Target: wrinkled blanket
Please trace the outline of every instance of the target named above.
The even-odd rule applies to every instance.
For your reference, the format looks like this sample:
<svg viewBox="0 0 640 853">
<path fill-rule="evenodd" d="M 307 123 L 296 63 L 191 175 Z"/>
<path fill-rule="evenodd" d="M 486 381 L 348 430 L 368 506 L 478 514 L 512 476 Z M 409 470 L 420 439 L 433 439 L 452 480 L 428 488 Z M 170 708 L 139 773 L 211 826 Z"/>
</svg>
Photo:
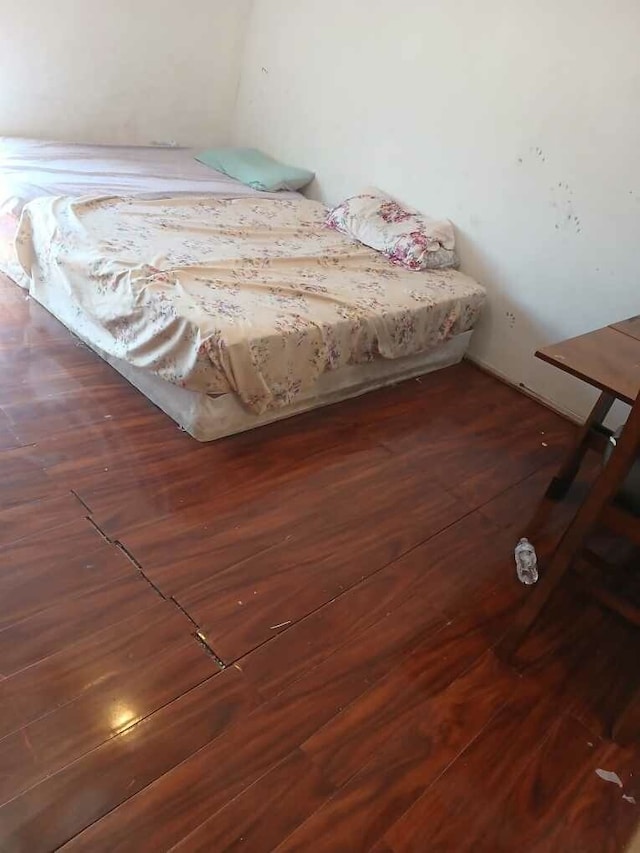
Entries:
<svg viewBox="0 0 640 853">
<path fill-rule="evenodd" d="M 325 371 L 379 357 L 396 358 L 429 350 L 475 325 L 485 297 L 483 287 L 457 271 L 409 272 L 390 263 L 385 257 L 324 226 L 325 207 L 303 198 L 269 199 L 184 198 L 157 200 L 110 198 L 39 198 L 25 206 L 16 238 L 17 253 L 36 299 L 41 281 L 55 287 L 74 306 L 80 334 L 111 355 L 151 371 L 169 381 L 203 393 L 236 392 L 248 408 L 256 413 L 291 403 Z"/>
</svg>

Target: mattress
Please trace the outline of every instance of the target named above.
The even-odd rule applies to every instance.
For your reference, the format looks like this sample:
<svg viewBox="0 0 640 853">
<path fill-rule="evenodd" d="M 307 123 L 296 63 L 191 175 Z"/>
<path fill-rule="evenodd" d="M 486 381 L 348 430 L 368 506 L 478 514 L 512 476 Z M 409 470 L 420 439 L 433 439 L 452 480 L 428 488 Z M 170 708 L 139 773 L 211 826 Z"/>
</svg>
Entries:
<svg viewBox="0 0 640 853">
<path fill-rule="evenodd" d="M 227 212 L 231 205 L 245 217 L 241 209 L 249 199 L 295 199 L 296 193 L 262 194 L 196 162 L 190 149 L 82 145 L 0 138 L 0 269 L 25 288 L 45 307 L 195 438 L 206 441 L 248 429 L 459 362 L 466 350 L 485 293 L 474 281 L 452 271 L 420 283 L 413 272 L 401 287 L 394 287 L 402 277 L 385 259 L 349 241 L 327 252 L 322 242 L 332 233 L 318 227 L 325 211 L 318 205 L 310 219 L 316 234 L 301 233 L 299 220 L 278 236 L 282 221 L 266 223 L 278 208 L 260 206 L 260 239 L 247 240 L 246 226 L 254 239 L 256 222 L 243 222 L 232 240 Z M 144 337 L 121 358 L 113 351 L 103 316 L 91 317 L 55 276 L 42 275 L 41 262 L 61 261 L 66 253 L 44 239 L 39 258 L 31 258 L 25 270 L 24 239 L 19 259 L 14 238 L 24 204 L 47 205 L 43 198 L 65 196 L 50 207 L 62 204 L 72 213 L 84 204 L 96 210 L 104 205 L 137 204 L 184 196 L 186 206 L 198 204 L 193 197 L 226 200 L 222 231 L 228 254 L 214 257 L 214 279 L 205 278 L 208 287 L 249 281 L 249 291 L 267 287 L 267 301 L 289 309 L 280 312 L 284 327 L 267 336 L 266 351 L 287 339 L 287 325 L 301 343 L 304 338 L 299 329 L 301 303 L 311 295 L 336 307 L 347 337 L 341 352 L 330 332 L 332 324 L 318 324 L 323 348 L 316 366 L 321 367 L 313 383 L 300 383 L 294 394 L 281 395 L 277 405 L 251 412 L 238 394 L 233 370 L 218 369 L 207 348 L 191 348 L 194 387 L 166 366 L 161 353 L 146 351 Z M 171 247 L 161 240 L 152 259 L 159 274 L 179 273 L 170 281 L 174 294 L 181 285 L 186 258 L 170 258 Z M 337 267 L 350 278 L 360 279 L 361 292 L 354 298 L 333 290 Z M 104 257 L 115 234 L 107 229 L 96 241 L 75 248 L 97 247 Z M 366 304 L 378 318 L 393 316 L 392 323 L 360 322 Z M 185 234 L 184 221 L 176 230 L 179 244 L 199 238 Z M 387 289 L 397 297 L 395 308 L 381 299 Z M 146 281 L 136 295 L 155 287 L 158 281 Z M 175 225 L 173 215 L 180 203 L 172 201 L 168 218 Z M 300 241 L 298 255 L 290 249 L 292 236 Z M 150 208 L 146 207 L 141 214 L 148 227 Z M 127 224 L 120 222 L 120 240 L 127 231 Z M 190 259 L 199 270 L 203 256 Z M 183 323 L 182 330 L 203 331 Z M 143 315 L 141 329 L 150 332 Z M 138 264 L 127 260 L 125 271 Z M 33 243 L 25 251 L 38 254 Z"/>
<path fill-rule="evenodd" d="M 28 287 L 28 279 L 17 259 L 14 240 L 23 206 L 36 198 L 58 196 L 136 196 L 155 199 L 197 194 L 221 197 L 295 197 L 297 193 L 262 193 L 194 160 L 195 149 L 154 146 L 128 146 L 83 144 L 0 136 L 0 270 L 23 287 Z"/>
<path fill-rule="evenodd" d="M 18 259 L 15 244 L 15 238 L 19 222 L 19 215 L 10 212 L 0 213 L 0 271 L 7 275 L 18 284 L 26 289 L 29 287 L 29 277 L 22 268 Z"/>
<path fill-rule="evenodd" d="M 19 215 L 24 205 L 33 199 L 45 196 L 69 196 L 73 197 L 111 195 L 157 198 L 187 195 L 275 196 L 270 193 L 261 193 L 195 160 L 193 149 L 150 146 L 87 145 L 17 138 L 0 137 L 0 213 Z"/>
<path fill-rule="evenodd" d="M 324 205 L 299 197 L 291 198 L 178 198 L 159 200 L 132 198 L 40 198 L 28 204 L 23 213 L 16 241 L 19 260 L 30 280 L 29 291 L 40 301 L 43 290 L 57 292 L 74 315 L 73 328 L 104 353 L 189 390 L 207 394 L 234 392 L 254 415 L 290 406 L 311 393 L 322 374 L 380 358 L 393 360 L 432 351 L 451 338 L 473 328 L 484 302 L 485 290 L 472 279 L 454 270 L 411 272 L 326 226 Z"/>
<path fill-rule="evenodd" d="M 291 405 L 257 415 L 247 410 L 233 392 L 214 396 L 182 388 L 164 380 L 146 370 L 135 367 L 100 350 L 93 341 L 85 337 L 77 324 L 77 316 L 66 299 L 56 290 L 45 286 L 37 294 L 37 300 L 73 332 L 185 431 L 198 441 L 207 442 L 252 429 L 314 409 L 339 402 L 402 381 L 457 364 L 463 358 L 472 337 L 472 330 L 458 334 L 432 351 L 394 360 L 377 359 L 365 364 L 348 366 L 322 375 L 313 390 L 301 396 Z"/>
</svg>

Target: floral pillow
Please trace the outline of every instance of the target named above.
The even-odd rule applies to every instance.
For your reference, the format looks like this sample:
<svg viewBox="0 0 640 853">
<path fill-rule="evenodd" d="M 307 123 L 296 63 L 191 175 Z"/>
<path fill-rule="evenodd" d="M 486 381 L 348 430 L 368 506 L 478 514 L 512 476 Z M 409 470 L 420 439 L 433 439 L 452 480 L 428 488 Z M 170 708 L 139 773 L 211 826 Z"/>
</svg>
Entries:
<svg viewBox="0 0 640 853">
<path fill-rule="evenodd" d="M 368 188 L 360 194 L 347 199 L 329 212 L 326 224 L 368 246 L 385 254 L 392 262 L 400 264 L 412 270 L 439 269 L 458 266 L 458 261 L 455 251 L 455 239 L 453 225 L 447 220 L 434 220 L 413 209 L 405 207 L 377 188 Z"/>
</svg>

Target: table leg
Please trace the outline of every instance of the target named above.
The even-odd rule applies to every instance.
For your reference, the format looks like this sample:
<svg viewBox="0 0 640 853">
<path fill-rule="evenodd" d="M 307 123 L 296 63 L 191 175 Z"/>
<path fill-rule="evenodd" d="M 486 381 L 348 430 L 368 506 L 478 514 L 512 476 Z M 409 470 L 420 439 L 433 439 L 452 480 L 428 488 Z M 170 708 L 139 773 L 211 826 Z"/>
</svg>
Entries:
<svg viewBox="0 0 640 853">
<path fill-rule="evenodd" d="M 609 412 L 615 399 L 611 394 L 602 393 L 583 426 L 581 427 L 575 442 L 569 451 L 556 475 L 552 479 L 533 516 L 521 533 L 521 537 L 525 537 L 534 543 L 539 534 L 546 526 L 549 517 L 554 509 L 556 504 L 564 498 L 575 479 L 589 447 L 592 430 L 600 426 Z"/>
<path fill-rule="evenodd" d="M 620 438 L 607 464 L 602 470 L 560 541 L 541 579 L 518 612 L 509 631 L 498 646 L 498 653 L 507 660 L 511 658 L 541 612 L 551 594 L 561 581 L 604 509 L 614 497 L 635 459 L 640 438 L 640 401 L 633 408 Z"/>
<path fill-rule="evenodd" d="M 560 469 L 549 485 L 545 497 L 554 501 L 561 500 L 565 497 L 577 474 L 590 444 L 590 438 L 592 430 L 602 425 L 614 402 L 615 397 L 604 391 L 600 396 L 584 424 L 580 429 L 576 442 L 563 463 Z"/>
</svg>

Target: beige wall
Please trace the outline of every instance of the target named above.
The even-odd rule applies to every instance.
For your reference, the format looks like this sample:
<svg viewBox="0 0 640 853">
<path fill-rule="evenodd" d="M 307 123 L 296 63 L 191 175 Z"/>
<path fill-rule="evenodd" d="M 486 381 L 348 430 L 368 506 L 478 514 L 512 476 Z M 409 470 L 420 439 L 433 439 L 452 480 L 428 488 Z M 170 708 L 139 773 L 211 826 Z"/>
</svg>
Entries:
<svg viewBox="0 0 640 853">
<path fill-rule="evenodd" d="M 592 398 L 582 385 L 533 360 L 535 347 L 640 312 L 640 277 L 637 248 L 640 231 L 640 4 L 635 0 L 457 0 L 255 0 L 249 25 L 235 126 L 236 139 L 317 171 L 319 178 L 312 192 L 332 203 L 372 182 L 432 214 L 452 217 L 458 228 L 463 268 L 484 283 L 490 291 L 490 305 L 473 345 L 473 357 L 516 382 L 523 383 L 565 410 L 583 415 Z"/>
<path fill-rule="evenodd" d="M 436 216 L 449 216 L 457 225 L 463 268 L 488 286 L 490 304 L 473 344 L 473 357 L 516 383 L 522 383 L 569 413 L 584 414 L 592 396 L 580 383 L 561 376 L 532 357 L 535 347 L 640 311 L 640 289 L 636 251 L 640 222 L 640 51 L 640 5 L 633 0 L 484 0 L 421 0 L 182 0 L 61 0 L 0 1 L 0 134 L 115 142 L 216 144 L 234 138 L 318 171 L 312 194 L 332 203 L 372 182 Z"/>
<path fill-rule="evenodd" d="M 54 0 L 0 0 L 0 134 L 93 141 L 143 143 L 174 140 L 198 145 L 226 140 L 237 89 L 240 51 L 250 0 Z"/>
</svg>

